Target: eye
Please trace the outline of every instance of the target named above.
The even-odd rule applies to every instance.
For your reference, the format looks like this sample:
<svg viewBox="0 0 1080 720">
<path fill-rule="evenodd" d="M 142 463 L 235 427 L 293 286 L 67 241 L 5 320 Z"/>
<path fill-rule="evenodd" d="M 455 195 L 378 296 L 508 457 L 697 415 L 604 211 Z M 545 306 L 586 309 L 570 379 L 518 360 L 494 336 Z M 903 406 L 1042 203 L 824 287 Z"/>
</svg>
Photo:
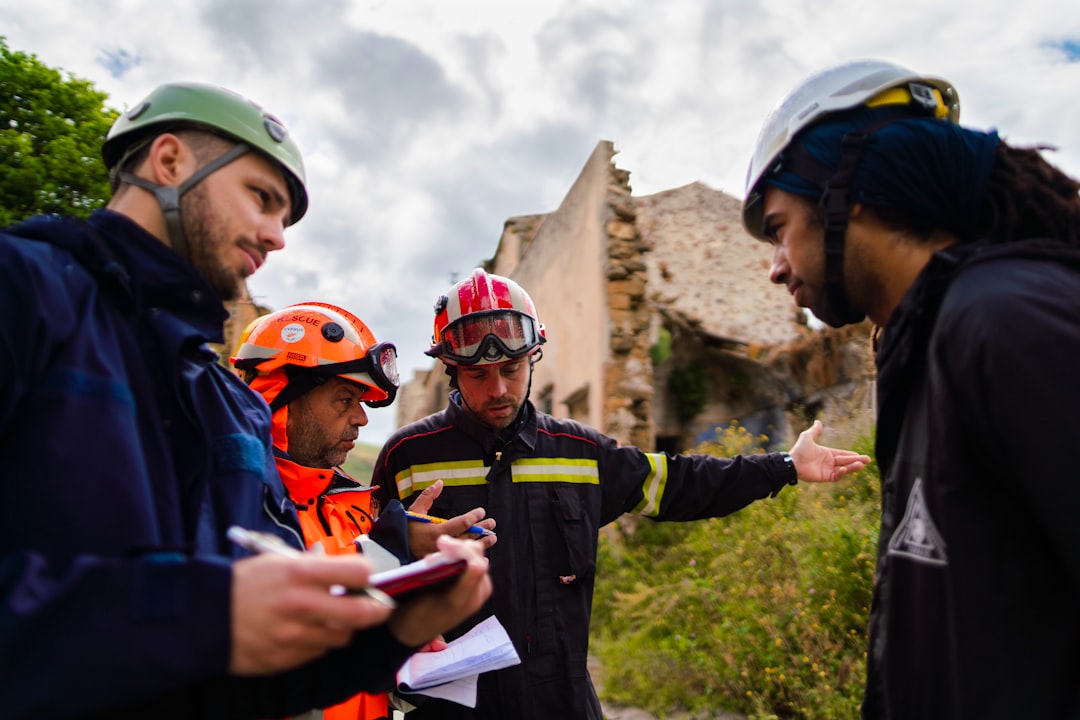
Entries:
<svg viewBox="0 0 1080 720">
<path fill-rule="evenodd" d="M 777 244 L 779 241 L 778 233 L 780 228 L 779 224 L 770 221 L 766 223 L 763 229 L 763 233 L 766 239 L 773 245 Z"/>
</svg>

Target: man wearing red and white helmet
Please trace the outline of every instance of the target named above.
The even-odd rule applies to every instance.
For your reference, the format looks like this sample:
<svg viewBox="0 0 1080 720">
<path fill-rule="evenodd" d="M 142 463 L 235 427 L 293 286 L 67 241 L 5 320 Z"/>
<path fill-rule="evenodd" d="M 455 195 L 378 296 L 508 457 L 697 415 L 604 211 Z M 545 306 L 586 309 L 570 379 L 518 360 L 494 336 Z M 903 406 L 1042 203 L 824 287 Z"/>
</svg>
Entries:
<svg viewBox="0 0 1080 720">
<path fill-rule="evenodd" d="M 541 356 L 541 346 L 546 340 L 545 328 L 539 321 L 535 306 L 530 297 L 515 281 L 476 269 L 468 280 L 458 283 L 449 294 L 441 297 L 436 306 L 432 345 L 426 353 L 443 361 L 451 378 L 452 386 L 462 391 L 463 405 L 482 422 L 493 428 L 505 428 L 516 418 L 528 396 L 532 366 Z"/>
<path fill-rule="evenodd" d="M 539 360 L 546 333 L 530 297 L 515 281 L 477 269 L 437 301 L 430 354 L 443 362 L 455 389 L 445 410 L 397 431 L 385 444 L 372 475 L 382 502 L 398 497 L 406 504 L 433 498 L 432 513 L 449 517 L 479 506 L 498 522 L 499 542 L 488 549 L 495 592 L 477 619 L 493 613 L 507 629 L 523 663 L 480 676 L 475 710 L 433 699 L 409 714 L 409 718 L 442 718 L 599 720 L 602 713 L 586 664 L 599 528 L 629 511 L 657 520 L 685 520 L 727 515 L 798 480 L 831 481 L 862 468 L 868 457 L 815 445 L 818 428 L 803 433 L 791 452 L 726 459 L 703 456 L 672 456 L 619 446 L 614 439 L 574 421 L 555 418 L 538 411 L 528 399 L 533 364 Z M 422 538 L 411 538 L 414 553 L 423 553 Z M 454 638 L 476 623 L 468 622 L 447 635 Z"/>
</svg>

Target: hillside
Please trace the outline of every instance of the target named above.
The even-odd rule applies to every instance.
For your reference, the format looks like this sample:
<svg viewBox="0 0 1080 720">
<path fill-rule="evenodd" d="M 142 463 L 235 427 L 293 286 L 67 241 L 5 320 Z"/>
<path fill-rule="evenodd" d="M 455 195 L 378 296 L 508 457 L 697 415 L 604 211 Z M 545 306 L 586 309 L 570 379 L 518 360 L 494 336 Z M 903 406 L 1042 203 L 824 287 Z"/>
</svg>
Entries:
<svg viewBox="0 0 1080 720">
<path fill-rule="evenodd" d="M 368 444 L 358 442 L 349 455 L 342 467 L 347 473 L 362 483 L 369 483 L 374 465 L 382 445 Z"/>
</svg>

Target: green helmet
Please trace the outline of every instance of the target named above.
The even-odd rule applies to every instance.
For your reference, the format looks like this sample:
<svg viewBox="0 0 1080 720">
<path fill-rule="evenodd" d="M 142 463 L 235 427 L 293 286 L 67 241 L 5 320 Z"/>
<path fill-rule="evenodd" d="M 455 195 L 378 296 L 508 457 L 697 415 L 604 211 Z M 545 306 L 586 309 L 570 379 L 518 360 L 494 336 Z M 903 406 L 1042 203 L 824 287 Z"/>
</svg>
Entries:
<svg viewBox="0 0 1080 720">
<path fill-rule="evenodd" d="M 258 105 L 229 90 L 211 85 L 195 83 L 172 83 L 159 86 L 141 102 L 118 118 L 110 130 L 102 148 L 102 156 L 107 168 L 111 169 L 123 160 L 129 148 L 158 131 L 165 131 L 167 127 L 188 125 L 203 128 L 232 138 L 251 147 L 277 163 L 282 169 L 289 188 L 291 205 L 290 225 L 296 222 L 306 213 L 308 203 L 305 173 L 300 152 L 281 122 Z"/>
</svg>

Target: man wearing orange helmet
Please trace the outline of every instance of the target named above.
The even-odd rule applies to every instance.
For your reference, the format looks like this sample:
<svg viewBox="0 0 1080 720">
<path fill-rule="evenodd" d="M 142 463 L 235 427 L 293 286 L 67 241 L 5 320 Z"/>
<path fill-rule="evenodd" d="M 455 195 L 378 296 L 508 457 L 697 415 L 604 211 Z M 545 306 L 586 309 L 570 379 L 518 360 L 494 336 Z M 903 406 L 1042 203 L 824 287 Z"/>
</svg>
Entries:
<svg viewBox="0 0 1080 720">
<path fill-rule="evenodd" d="M 246 330 L 231 361 L 247 383 L 264 397 L 272 412 L 271 429 L 276 465 L 298 514 L 304 543 L 318 552 L 339 555 L 363 553 L 377 570 L 389 569 L 416 558 L 409 551 L 409 531 L 421 529 L 407 521 L 400 502 L 393 500 L 380 509 L 374 501 L 373 489 L 351 477 L 341 468 L 368 418 L 363 406 L 382 408 L 394 402 L 398 386 L 395 346 L 378 341 L 365 323 L 345 309 L 327 303 L 309 302 L 290 306 L 257 319 Z M 388 693 L 361 693 L 322 712 L 324 720 L 379 720 L 390 717 Z M 480 520 L 482 513 L 475 510 L 451 521 L 451 527 L 465 527 Z"/>
<path fill-rule="evenodd" d="M 397 667 L 412 651 L 467 616 L 490 591 L 482 554 L 462 542 L 446 547 L 469 561 L 469 569 L 448 595 L 391 609 L 362 594 L 333 594 L 331 588 L 363 589 L 372 568 L 364 557 L 256 556 L 229 541 L 231 527 L 265 533 L 297 551 L 301 548 L 297 515 L 278 476 L 270 446 L 270 415 L 262 399 L 219 364 L 208 343 L 221 341 L 225 306 L 270 253 L 284 247 L 284 229 L 302 217 L 308 204 L 301 153 L 280 121 L 255 103 L 220 87 L 176 82 L 158 88 L 118 118 L 101 149 L 115 192 L 107 207 L 84 221 L 42 215 L 0 232 L 0 480 L 10 501 L 0 511 L 0 652 L 4 659 L 0 703 L 5 718 L 90 717 L 130 718 L 277 717 L 340 701 L 359 690 L 390 687 Z"/>
<path fill-rule="evenodd" d="M 271 408 L 273 448 L 278 471 L 298 512 L 305 544 L 332 555 L 362 552 L 375 562 L 376 569 L 385 569 L 410 560 L 406 522 L 400 503 L 390 503 L 387 512 L 377 519 L 371 490 L 340 469 L 367 419 L 363 405 L 383 407 L 393 403 L 397 390 L 396 348 L 390 343 L 378 343 L 366 324 L 348 311 L 330 304 L 311 302 L 292 305 L 257 319 L 247 330 L 231 361 L 251 387 L 262 395 Z M 323 711 L 324 720 L 378 720 L 389 717 L 388 695 L 362 693 Z"/>
<path fill-rule="evenodd" d="M 1075 376 L 1080 349 L 1080 182 L 1047 162 L 1038 149 L 1010 146 L 995 132 L 962 127 L 958 94 L 949 82 L 881 60 L 858 60 L 828 68 L 804 80 L 778 103 L 762 126 L 749 168 L 742 219 L 748 232 L 772 246 L 771 281 L 787 286 L 796 303 L 835 327 L 869 318 L 877 327 L 877 459 L 881 470 L 883 499 L 862 715 L 869 720 L 1080 718 L 1080 486 L 1070 448 L 1080 435 L 1080 384 Z"/>
<path fill-rule="evenodd" d="M 382 501 L 398 498 L 407 503 L 434 489 L 433 513 L 449 516 L 480 505 L 499 523 L 499 542 L 489 550 L 495 593 L 480 614 L 447 635 L 452 638 L 492 612 L 505 626 L 522 660 L 520 665 L 480 676 L 476 710 L 432 700 L 419 707 L 410 717 L 448 718 L 601 720 L 601 709 L 587 669 L 588 639 L 599 529 L 629 511 L 657 520 L 688 520 L 726 515 L 800 480 L 831 481 L 862 468 L 869 457 L 815 445 L 820 425 L 803 433 L 790 452 L 725 459 L 705 456 L 670 456 L 623 446 L 592 428 L 538 411 L 528 399 L 533 364 L 539 360 L 546 334 L 530 296 L 515 281 L 477 269 L 436 302 L 433 342 L 428 354 L 444 362 L 454 390 L 446 409 L 397 431 L 384 445 L 372 477 Z"/>
</svg>

